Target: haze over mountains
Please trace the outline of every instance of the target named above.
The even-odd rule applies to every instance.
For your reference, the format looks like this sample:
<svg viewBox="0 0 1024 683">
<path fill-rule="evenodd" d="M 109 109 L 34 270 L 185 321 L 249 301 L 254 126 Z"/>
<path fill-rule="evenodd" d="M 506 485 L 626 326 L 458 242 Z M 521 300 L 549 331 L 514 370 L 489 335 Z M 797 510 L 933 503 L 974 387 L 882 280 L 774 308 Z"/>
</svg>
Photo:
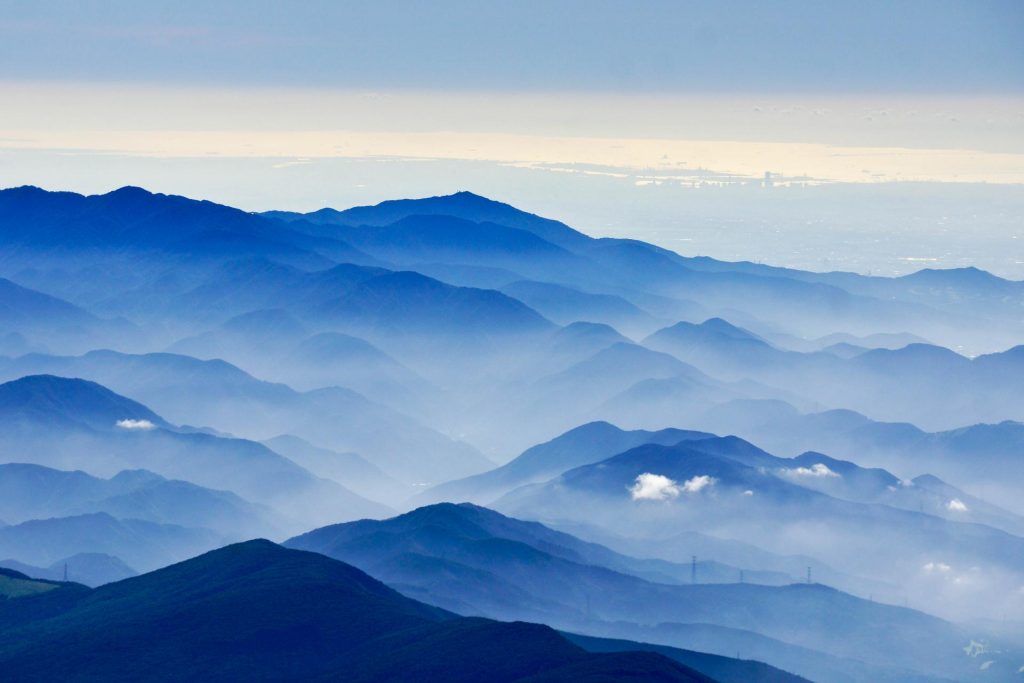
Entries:
<svg viewBox="0 0 1024 683">
<path fill-rule="evenodd" d="M 968 676 L 972 667 L 962 659 L 959 642 L 968 635 L 947 623 L 907 609 L 860 600 L 820 585 L 805 586 L 786 576 L 783 586 L 773 585 L 781 577 L 746 571 L 746 583 L 737 582 L 738 569 L 699 565 L 700 585 L 691 584 L 691 566 L 656 560 L 636 560 L 538 525 L 507 518 L 484 508 L 443 504 L 424 508 L 384 522 L 361 521 L 319 529 L 287 541 L 286 546 L 320 552 L 363 568 L 413 596 L 466 614 L 545 621 L 570 630 L 639 639 L 733 655 L 738 650 L 818 680 L 904 680 L 915 667 L 939 679 L 960 668 Z M 800 662 L 785 644 L 796 642 L 817 652 Z"/>
<path fill-rule="evenodd" d="M 231 680 L 260 673 L 270 680 L 345 680 L 1013 681 L 1024 662 L 1024 287 L 971 268 L 884 278 L 687 258 L 640 241 L 590 237 L 562 224 L 468 192 L 338 211 L 255 213 L 130 187 L 94 197 L 21 186 L 0 193 L 0 568 L 0 667 L 20 680 L 177 679 Z M 130 646 L 140 636 L 160 645 L 148 656 Z M 174 666 L 153 673 L 153 656 Z"/>
</svg>

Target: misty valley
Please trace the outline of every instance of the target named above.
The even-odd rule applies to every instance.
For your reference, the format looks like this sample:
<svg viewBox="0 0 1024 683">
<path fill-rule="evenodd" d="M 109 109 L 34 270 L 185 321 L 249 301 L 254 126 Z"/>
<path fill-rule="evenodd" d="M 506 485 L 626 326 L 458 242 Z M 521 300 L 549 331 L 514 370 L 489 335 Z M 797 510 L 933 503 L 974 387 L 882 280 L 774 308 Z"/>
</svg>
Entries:
<svg viewBox="0 0 1024 683">
<path fill-rule="evenodd" d="M 1024 679 L 1024 286 L 975 268 L 925 269 L 899 278 L 804 270 L 686 256 L 636 239 L 594 238 L 565 224 L 469 192 L 338 210 L 254 212 L 131 186 L 91 196 L 26 186 L 0 190 L 0 681 L 629 681 L 881 683 L 1000 682 Z"/>
</svg>

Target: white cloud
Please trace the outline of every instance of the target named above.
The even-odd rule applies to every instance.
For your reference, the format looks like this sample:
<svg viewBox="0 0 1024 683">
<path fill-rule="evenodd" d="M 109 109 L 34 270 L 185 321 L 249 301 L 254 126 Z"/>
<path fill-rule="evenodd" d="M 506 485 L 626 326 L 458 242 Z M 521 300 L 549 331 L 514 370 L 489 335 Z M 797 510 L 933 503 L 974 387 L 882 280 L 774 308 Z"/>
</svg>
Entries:
<svg viewBox="0 0 1024 683">
<path fill-rule="evenodd" d="M 687 480 L 683 485 L 683 490 L 689 493 L 697 493 L 706 488 L 713 486 L 717 481 L 715 478 L 708 475 L 699 475 Z"/>
<path fill-rule="evenodd" d="M 749 489 L 747 491 L 746 489 L 743 493 L 744 496 L 752 496 L 754 495 L 754 491 Z"/>
<path fill-rule="evenodd" d="M 784 471 L 794 476 L 805 477 L 813 477 L 818 478 L 833 477 L 837 478 L 841 476 L 822 463 L 816 463 L 809 468 L 805 467 L 800 467 Z"/>
<path fill-rule="evenodd" d="M 633 500 L 650 500 L 663 501 L 678 497 L 681 491 L 678 482 L 662 475 L 650 473 L 642 473 L 636 477 L 635 483 L 629 489 Z"/>
<path fill-rule="evenodd" d="M 947 509 L 954 512 L 968 512 L 969 509 L 965 503 L 963 503 L 960 499 L 954 498 L 947 503 Z"/>
<path fill-rule="evenodd" d="M 697 475 L 687 480 L 681 484 L 667 476 L 650 473 L 643 473 L 638 475 L 633 485 L 629 487 L 633 500 L 656 500 L 663 501 L 676 498 L 683 493 L 697 494 L 715 484 L 717 479 L 708 475 Z"/>
<path fill-rule="evenodd" d="M 156 425 L 151 421 L 144 419 L 123 419 L 117 421 L 116 425 L 118 428 L 130 430 L 151 430 L 156 428 Z"/>
<path fill-rule="evenodd" d="M 937 571 L 941 573 L 947 573 L 951 571 L 951 566 L 942 562 L 929 562 L 923 566 L 923 569 L 928 572 L 933 572 Z"/>
</svg>

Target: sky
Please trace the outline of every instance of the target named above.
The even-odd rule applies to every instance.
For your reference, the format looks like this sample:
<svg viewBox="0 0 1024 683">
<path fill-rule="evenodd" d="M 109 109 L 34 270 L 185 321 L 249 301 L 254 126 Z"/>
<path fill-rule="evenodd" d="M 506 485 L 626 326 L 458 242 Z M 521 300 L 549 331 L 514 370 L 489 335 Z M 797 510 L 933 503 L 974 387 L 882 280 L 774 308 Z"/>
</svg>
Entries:
<svg viewBox="0 0 1024 683">
<path fill-rule="evenodd" d="M 682 0 L 522 0 L 514 3 L 473 0 L 344 2 L 335 0 L 276 2 L 66 0 L 5 0 L 0 26 L 3 72 L 20 80 L 24 79 L 259 86 L 313 86 L 333 88 L 627 92 L 813 92 L 1019 93 L 1022 87 L 1020 30 L 1024 8 L 1015 0 L 838 0 L 831 2 L 800 0 L 702 2 Z"/>
<path fill-rule="evenodd" d="M 977 262 L 1007 276 L 1024 278 L 1019 231 L 1024 203 L 1024 3 L 1014 0 L 843 2 L 666 1 L 434 2 L 64 2 L 0 0 L 0 186 L 29 184 L 94 193 L 129 184 L 223 201 L 251 210 L 338 207 L 469 189 L 560 218 L 590 233 L 635 236 L 687 252 L 808 267 L 906 272 L 920 263 L 946 266 Z"/>
</svg>

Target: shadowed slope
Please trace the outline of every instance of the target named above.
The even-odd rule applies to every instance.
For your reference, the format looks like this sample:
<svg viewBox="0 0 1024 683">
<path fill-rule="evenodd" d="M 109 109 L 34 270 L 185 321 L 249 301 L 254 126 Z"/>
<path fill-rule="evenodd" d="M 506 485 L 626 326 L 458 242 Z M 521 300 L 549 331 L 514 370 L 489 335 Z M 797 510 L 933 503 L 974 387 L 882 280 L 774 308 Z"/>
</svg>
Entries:
<svg viewBox="0 0 1024 683">
<path fill-rule="evenodd" d="M 18 601 L 45 599 L 47 594 L 0 603 L 0 661 L 5 675 L 21 681 L 51 680 L 158 681 L 185 680 L 230 681 L 255 678 L 264 681 L 315 680 L 520 681 L 541 674 L 545 680 L 574 681 L 572 674 L 558 674 L 560 667 L 581 667 L 594 682 L 621 673 L 643 681 L 651 671 L 666 681 L 703 682 L 711 680 L 658 655 L 634 653 L 627 657 L 592 656 L 544 626 L 464 619 L 404 597 L 351 566 L 315 554 L 288 550 L 260 540 L 233 545 L 152 573 L 81 593 L 48 610 L 52 616 L 26 616 L 30 607 L 46 605 Z"/>
</svg>

